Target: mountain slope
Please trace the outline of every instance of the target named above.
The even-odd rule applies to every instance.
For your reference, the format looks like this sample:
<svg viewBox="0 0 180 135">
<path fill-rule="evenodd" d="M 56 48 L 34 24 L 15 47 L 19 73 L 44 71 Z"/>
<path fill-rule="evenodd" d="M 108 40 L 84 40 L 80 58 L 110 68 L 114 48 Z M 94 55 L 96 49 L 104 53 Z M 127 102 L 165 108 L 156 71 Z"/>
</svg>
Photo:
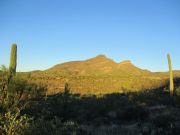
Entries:
<svg viewBox="0 0 180 135">
<path fill-rule="evenodd" d="M 111 75 L 115 76 L 119 75 L 119 76 L 123 75 L 127 76 L 128 75 L 135 75 L 150 74 L 150 72 L 149 71 L 140 69 L 134 66 L 130 61 L 126 61 L 119 63 L 117 63 L 103 55 L 99 55 L 95 57 L 84 61 L 79 61 L 69 62 L 57 65 L 45 71 L 51 73 L 56 73 L 60 75 L 68 76 L 71 75 L 86 76 L 90 76 L 107 75 Z"/>
<path fill-rule="evenodd" d="M 51 94 L 63 91 L 65 83 L 69 83 L 71 87 L 71 92 L 75 93 L 88 94 L 101 94 L 117 92 L 128 91 L 136 91 L 140 90 L 153 89 L 161 87 L 167 85 L 168 81 L 168 73 L 154 73 L 147 70 L 143 70 L 135 66 L 129 61 L 125 61 L 117 63 L 103 55 L 99 55 L 95 57 L 87 60 L 81 61 L 76 61 L 68 62 L 56 65 L 53 67 L 44 71 L 31 72 L 29 80 L 32 82 L 43 84 L 48 87 L 48 93 Z M 180 76 L 180 72 L 176 71 L 175 77 Z"/>
</svg>

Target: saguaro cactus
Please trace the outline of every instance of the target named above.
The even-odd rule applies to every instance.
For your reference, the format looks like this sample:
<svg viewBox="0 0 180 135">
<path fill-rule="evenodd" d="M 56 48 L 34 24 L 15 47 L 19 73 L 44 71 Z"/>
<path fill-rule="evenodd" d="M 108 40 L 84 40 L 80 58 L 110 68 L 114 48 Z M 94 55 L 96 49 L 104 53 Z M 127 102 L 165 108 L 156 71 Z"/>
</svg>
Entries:
<svg viewBox="0 0 180 135">
<path fill-rule="evenodd" d="M 169 72 L 170 86 L 169 85 L 170 93 L 171 98 L 172 97 L 174 93 L 174 89 L 173 76 L 172 66 L 170 54 L 167 54 L 168 62 L 169 68 Z"/>
<path fill-rule="evenodd" d="M 16 44 L 12 44 L 11 48 L 10 61 L 9 70 L 11 75 L 15 75 L 16 73 L 17 59 L 17 45 Z"/>
</svg>

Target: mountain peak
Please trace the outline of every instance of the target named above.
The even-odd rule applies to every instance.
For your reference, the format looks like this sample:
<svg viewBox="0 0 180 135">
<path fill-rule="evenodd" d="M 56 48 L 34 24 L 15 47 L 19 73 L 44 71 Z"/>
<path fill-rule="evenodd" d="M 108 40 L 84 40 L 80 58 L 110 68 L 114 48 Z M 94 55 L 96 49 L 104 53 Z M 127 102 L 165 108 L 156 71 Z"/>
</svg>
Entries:
<svg viewBox="0 0 180 135">
<path fill-rule="evenodd" d="M 98 55 L 94 58 L 106 58 L 107 60 L 107 57 L 105 55 L 101 54 L 99 55 Z"/>
<path fill-rule="evenodd" d="M 121 75 L 133 75 L 131 74 L 136 75 L 145 74 L 150 73 L 139 68 L 132 64 L 130 60 L 123 61 L 119 63 L 114 62 L 113 60 L 109 58 L 104 55 L 98 55 L 95 57 L 91 58 L 87 60 L 81 61 L 75 61 L 59 64 L 53 67 L 46 71 L 49 71 L 60 74 L 64 76 L 87 76 L 92 75 L 90 76 L 99 75 L 114 75 L 112 76 Z"/>
<path fill-rule="evenodd" d="M 111 62 L 115 63 L 112 59 L 108 58 L 104 55 L 97 55 L 97 56 L 87 60 L 89 62 L 104 62 L 102 63 L 107 62 Z"/>
</svg>

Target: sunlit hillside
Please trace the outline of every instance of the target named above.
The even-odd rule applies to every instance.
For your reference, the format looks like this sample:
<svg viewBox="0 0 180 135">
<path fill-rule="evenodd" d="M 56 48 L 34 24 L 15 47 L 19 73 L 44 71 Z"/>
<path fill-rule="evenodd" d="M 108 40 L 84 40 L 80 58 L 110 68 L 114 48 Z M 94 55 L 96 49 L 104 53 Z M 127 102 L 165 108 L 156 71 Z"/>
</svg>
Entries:
<svg viewBox="0 0 180 135">
<path fill-rule="evenodd" d="M 118 92 L 123 93 L 121 92 L 137 91 L 155 89 L 167 86 L 168 82 L 168 73 L 159 73 L 151 72 L 147 70 L 143 70 L 139 68 L 132 64 L 132 62 L 128 60 L 123 62 L 117 63 L 103 55 L 99 55 L 95 57 L 84 61 L 74 61 L 56 65 L 53 67 L 44 71 L 37 71 L 25 73 L 30 81 L 39 84 L 43 84 L 48 87 L 48 94 L 54 94 L 60 92 L 62 92 L 64 88 L 64 84 L 67 83 L 70 85 L 72 93 L 89 94 L 105 94 L 109 93 Z M 180 77 L 180 72 L 177 71 L 173 73 L 176 78 Z"/>
</svg>

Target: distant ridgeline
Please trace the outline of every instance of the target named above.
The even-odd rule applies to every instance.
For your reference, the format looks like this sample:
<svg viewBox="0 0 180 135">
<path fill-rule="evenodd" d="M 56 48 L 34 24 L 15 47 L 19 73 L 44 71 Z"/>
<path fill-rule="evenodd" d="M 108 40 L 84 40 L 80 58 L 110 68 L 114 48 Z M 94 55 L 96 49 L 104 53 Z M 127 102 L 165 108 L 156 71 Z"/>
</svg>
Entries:
<svg viewBox="0 0 180 135">
<path fill-rule="evenodd" d="M 130 61 L 126 61 L 119 63 L 117 63 L 103 55 L 100 55 L 90 59 L 83 61 L 77 61 L 69 62 L 57 65 L 47 70 L 43 71 L 35 71 L 27 73 L 29 80 L 33 82 L 42 84 L 48 86 L 48 94 L 52 94 L 60 92 L 64 89 L 64 84 L 69 83 L 71 87 L 71 93 L 92 94 L 102 94 L 116 92 L 134 91 L 154 89 L 164 87 L 168 84 L 168 73 L 154 73 L 147 70 L 143 70 L 133 65 Z M 180 77 L 180 72 L 175 70 L 174 75 L 175 79 L 176 78 Z"/>
</svg>

